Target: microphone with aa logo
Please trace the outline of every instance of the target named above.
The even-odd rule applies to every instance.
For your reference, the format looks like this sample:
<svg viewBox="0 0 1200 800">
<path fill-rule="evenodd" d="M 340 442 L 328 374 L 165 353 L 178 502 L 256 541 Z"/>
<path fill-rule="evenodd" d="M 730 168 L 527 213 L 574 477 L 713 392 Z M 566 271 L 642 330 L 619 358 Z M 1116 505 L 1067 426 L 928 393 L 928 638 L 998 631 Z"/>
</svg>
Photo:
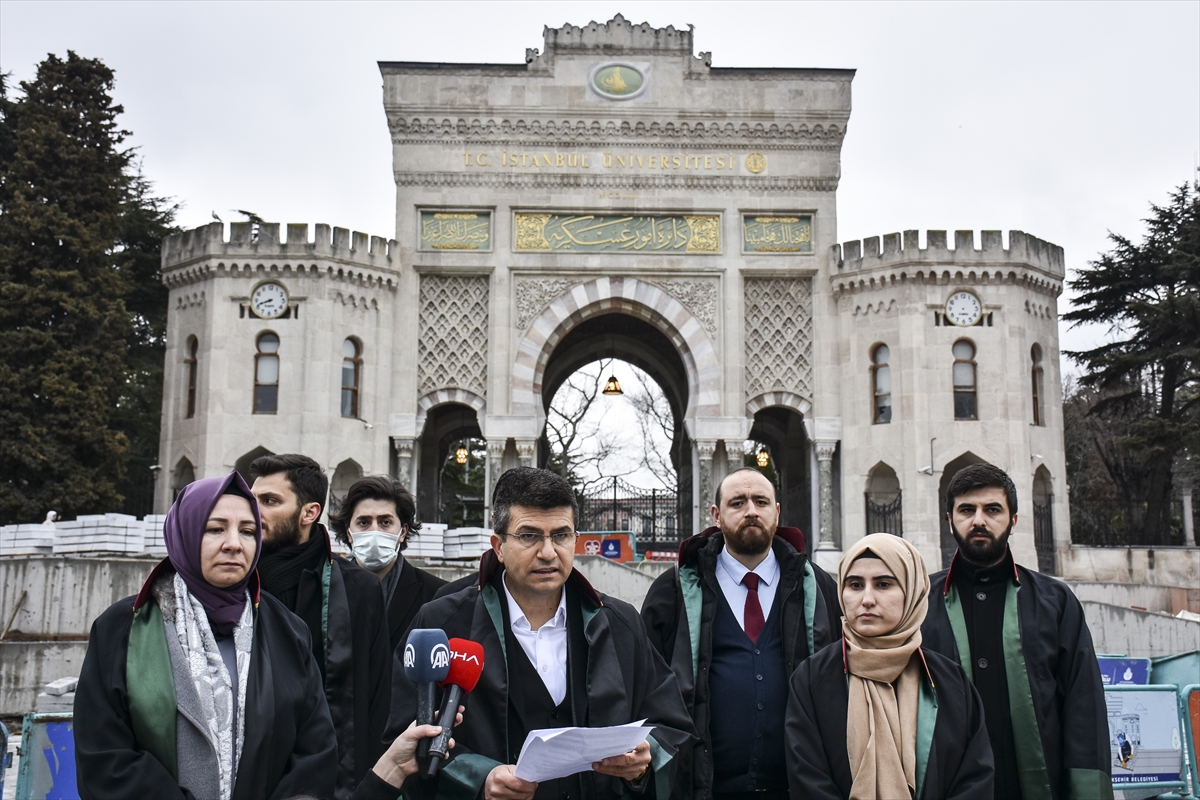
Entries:
<svg viewBox="0 0 1200 800">
<path fill-rule="evenodd" d="M 416 686 L 418 699 L 416 725 L 433 725 L 436 702 L 436 690 L 438 682 L 445 680 L 450 671 L 450 649 L 448 637 L 442 629 L 415 629 L 410 632 L 404 651 L 404 669 L 406 677 Z M 430 739 L 422 738 L 418 745 L 418 756 L 423 759 L 428 752 Z"/>
<path fill-rule="evenodd" d="M 469 640 L 454 638 L 449 640 L 450 664 L 449 673 L 440 683 L 447 691 L 439 719 L 443 732 L 432 739 L 428 751 L 429 761 L 425 777 L 436 776 L 442 761 L 446 760 L 458 708 L 464 697 L 474 689 L 480 678 L 484 662 L 484 649 L 479 643 Z"/>
</svg>

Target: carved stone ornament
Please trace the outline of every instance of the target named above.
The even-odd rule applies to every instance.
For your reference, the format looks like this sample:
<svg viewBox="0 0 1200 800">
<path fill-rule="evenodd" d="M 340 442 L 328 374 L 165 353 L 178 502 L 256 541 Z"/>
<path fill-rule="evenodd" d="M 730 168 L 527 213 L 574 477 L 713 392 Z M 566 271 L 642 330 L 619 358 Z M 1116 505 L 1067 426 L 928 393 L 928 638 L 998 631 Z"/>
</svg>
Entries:
<svg viewBox="0 0 1200 800">
<path fill-rule="evenodd" d="M 486 399 L 488 308 L 489 278 L 485 276 L 463 276 L 423 275 L 420 286 L 420 326 L 418 345 L 418 394 L 422 395 L 441 388 L 452 387 L 466 389 Z"/>
<path fill-rule="evenodd" d="M 393 144 L 445 143 L 449 141 L 528 146 L 534 143 L 549 144 L 588 144 L 592 145 L 673 143 L 688 144 L 694 147 L 721 147 L 756 144 L 782 150 L 839 149 L 846 129 L 836 124 L 807 124 L 801 121 L 765 124 L 759 120 L 736 122 L 727 121 L 633 122 L 625 120 L 577 119 L 573 120 L 535 119 L 424 118 L 403 116 L 399 108 L 386 108 Z"/>
<path fill-rule="evenodd" d="M 643 279 L 661 288 L 685 305 L 702 324 L 709 333 L 715 336 L 717 332 L 717 318 L 718 284 L 715 279 L 663 279 L 648 277 Z"/>
<path fill-rule="evenodd" d="M 812 398 L 812 284 L 809 278 L 747 278 L 744 285 L 745 329 L 746 397 L 752 398 L 771 391 L 791 392 L 805 398 Z"/>
<path fill-rule="evenodd" d="M 510 172 L 415 172 L 397 171 L 393 175 L 398 186 L 420 186 L 450 188 L 472 188 L 524 190 L 576 190 L 580 189 L 615 190 L 676 190 L 694 192 L 730 193 L 748 191 L 764 193 L 835 192 L 838 186 L 838 177 L 798 176 L 711 176 L 703 174 L 650 174 L 646 175 L 630 174 L 605 175 L 601 174 Z"/>
<path fill-rule="evenodd" d="M 522 331 L 526 330 L 531 322 L 557 297 L 574 285 L 583 282 L 584 278 L 518 278 L 515 282 L 515 295 L 517 315 L 517 330 Z"/>
<path fill-rule="evenodd" d="M 680 279 L 639 276 L 639 279 L 659 287 L 683 304 L 701 323 L 710 335 L 716 335 L 717 328 L 718 282 L 714 279 Z M 517 318 L 516 330 L 524 331 L 554 300 L 572 287 L 589 279 L 584 277 L 542 278 L 528 277 L 519 277 L 514 281 Z"/>
</svg>

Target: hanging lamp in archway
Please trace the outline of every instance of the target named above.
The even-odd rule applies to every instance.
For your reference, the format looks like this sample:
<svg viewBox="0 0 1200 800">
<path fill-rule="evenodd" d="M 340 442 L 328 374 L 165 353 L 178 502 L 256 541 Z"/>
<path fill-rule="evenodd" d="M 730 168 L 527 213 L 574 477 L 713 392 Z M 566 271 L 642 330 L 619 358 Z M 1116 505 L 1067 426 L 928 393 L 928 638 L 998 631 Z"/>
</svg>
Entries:
<svg viewBox="0 0 1200 800">
<path fill-rule="evenodd" d="M 619 396 L 623 395 L 623 391 L 613 371 L 605 384 L 601 394 L 608 396 Z M 610 350 L 612 350 L 612 338 L 610 334 Z M 612 357 L 615 362 L 615 350 Z"/>
<path fill-rule="evenodd" d="M 466 446 L 465 442 L 461 442 L 455 450 L 455 460 L 457 464 L 462 465 L 466 464 L 468 460 L 469 454 L 468 448 Z"/>
<path fill-rule="evenodd" d="M 770 456 L 768 450 L 764 447 L 759 450 L 756 455 L 756 463 L 759 468 L 765 468 L 769 466 L 770 462 Z"/>
</svg>

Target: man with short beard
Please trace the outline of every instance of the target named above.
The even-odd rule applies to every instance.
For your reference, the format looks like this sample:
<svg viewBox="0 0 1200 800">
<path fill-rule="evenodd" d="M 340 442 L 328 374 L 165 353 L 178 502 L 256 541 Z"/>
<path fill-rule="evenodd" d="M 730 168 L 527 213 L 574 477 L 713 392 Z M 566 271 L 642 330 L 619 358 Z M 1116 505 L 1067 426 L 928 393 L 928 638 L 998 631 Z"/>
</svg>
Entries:
<svg viewBox="0 0 1200 800">
<path fill-rule="evenodd" d="M 958 661 L 972 678 L 982 700 L 995 763 L 995 797 L 1020 800 L 1061 800 L 1081 798 L 1112 798 L 1107 715 L 1100 673 L 1081 605 L 1066 584 L 1015 564 L 1009 548 L 1009 537 L 1018 517 L 1015 485 L 1007 474 L 990 464 L 975 464 L 957 472 L 946 490 L 947 516 L 959 547 L 949 569 L 932 575 L 928 617 L 922 626 L 923 646 Z"/>
<path fill-rule="evenodd" d="M 840 612 L 836 582 L 805 556 L 803 534 L 796 528 L 778 527 L 779 509 L 773 485 L 755 468 L 740 468 L 720 482 L 710 514 L 714 525 L 680 545 L 678 567 L 658 577 L 647 594 L 641 614 L 651 642 L 673 669 L 700 738 L 689 754 L 681 753 L 671 797 L 682 800 L 752 796 L 757 800 L 784 800 L 789 794 L 784 758 L 784 723 L 790 674 L 800 662 L 841 635 Z"/>
<path fill-rule="evenodd" d="M 319 668 L 337 740 L 336 799 L 346 800 L 386 749 L 383 738 L 390 701 L 392 660 L 383 592 L 379 579 L 353 562 L 333 554 L 328 533 L 319 520 L 328 490 L 328 480 L 318 462 L 301 454 L 265 455 L 251 462 L 252 489 L 262 514 L 263 552 L 257 568 L 263 589 L 274 596 L 307 625 L 310 636 L 309 644 Z"/>
</svg>

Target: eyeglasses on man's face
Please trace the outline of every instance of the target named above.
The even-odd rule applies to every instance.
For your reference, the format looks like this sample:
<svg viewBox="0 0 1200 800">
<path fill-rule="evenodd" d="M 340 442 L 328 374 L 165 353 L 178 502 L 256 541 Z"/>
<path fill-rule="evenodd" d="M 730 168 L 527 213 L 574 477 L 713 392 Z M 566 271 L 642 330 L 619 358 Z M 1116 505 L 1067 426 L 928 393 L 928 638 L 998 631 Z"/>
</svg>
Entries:
<svg viewBox="0 0 1200 800">
<path fill-rule="evenodd" d="M 513 540 L 519 547 L 530 549 L 541 547 L 544 540 L 548 539 L 554 547 L 565 548 L 573 546 L 577 535 L 575 531 L 561 531 L 546 535 L 538 533 L 526 532 L 506 534 L 506 538 Z"/>
</svg>

